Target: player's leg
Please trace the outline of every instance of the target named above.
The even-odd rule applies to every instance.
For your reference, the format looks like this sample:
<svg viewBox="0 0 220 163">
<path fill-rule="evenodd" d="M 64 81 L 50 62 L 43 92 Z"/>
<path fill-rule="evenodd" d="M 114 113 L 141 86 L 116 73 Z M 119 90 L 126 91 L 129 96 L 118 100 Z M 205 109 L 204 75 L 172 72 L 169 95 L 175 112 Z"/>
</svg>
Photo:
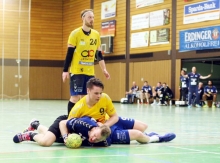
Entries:
<svg viewBox="0 0 220 163">
<path fill-rule="evenodd" d="M 203 109 L 204 108 L 208 107 L 207 100 L 207 95 L 205 94 L 204 93 L 202 98 L 205 103 L 205 105 L 203 105 Z"/>
<path fill-rule="evenodd" d="M 212 101 L 213 99 L 212 107 L 215 108 L 216 106 L 216 104 L 217 94 L 213 94 L 213 98 Z"/>
<path fill-rule="evenodd" d="M 150 94 L 146 92 L 145 94 L 146 100 L 146 104 L 149 104 L 149 100 Z"/>
<path fill-rule="evenodd" d="M 141 100 L 140 104 L 143 104 L 144 95 L 145 94 L 141 92 L 140 95 L 140 100 Z"/>
<path fill-rule="evenodd" d="M 186 101 L 187 100 L 188 92 L 188 88 L 184 88 L 182 93 L 183 99 L 183 101 Z"/>
<path fill-rule="evenodd" d="M 47 133 L 41 134 L 37 134 L 33 136 L 33 140 L 39 144 L 41 146 L 48 147 L 52 145 L 56 140 L 56 136 L 54 135 L 55 134 L 49 131 L 45 132 Z"/>
<path fill-rule="evenodd" d="M 128 130 L 130 141 L 135 140 L 139 142 L 140 143 L 148 143 L 150 141 L 150 137 L 146 135 L 142 132 L 138 130 L 132 129 L 133 130 Z M 156 138 L 158 138 L 157 141 L 159 141 L 159 137 Z"/>
<path fill-rule="evenodd" d="M 50 146 L 57 140 L 61 137 L 61 134 L 59 128 L 59 122 L 67 119 L 67 115 L 61 115 L 63 116 L 59 116 L 49 128 L 46 132 L 47 128 L 41 125 L 39 125 L 38 129 L 41 133 L 28 132 L 21 134 L 23 133 L 16 134 L 13 139 L 13 140 L 15 143 L 19 143 L 23 141 L 36 141 L 39 145 L 44 146 Z"/>
<path fill-rule="evenodd" d="M 168 142 L 172 140 L 176 137 L 176 135 L 172 133 L 168 133 L 163 135 L 154 134 L 156 135 L 149 136 L 141 132 L 142 131 L 131 129 L 133 130 L 127 130 L 127 133 L 128 131 L 130 141 L 134 140 L 138 141 L 138 142 L 143 144 L 147 143 L 162 142 Z M 120 131 L 126 133 L 126 130 L 125 130 Z M 116 134 L 120 135 L 119 133 Z M 127 139 L 128 141 L 128 138 Z"/>
<path fill-rule="evenodd" d="M 202 107 L 200 105 L 200 94 L 198 92 L 198 87 L 195 88 L 196 100 L 196 107 L 200 107 L 198 108 Z"/>
<path fill-rule="evenodd" d="M 71 75 L 70 82 L 70 93 L 71 95 L 70 100 L 68 104 L 68 116 L 70 112 L 73 107 L 74 107 L 75 103 L 79 101 L 81 97 L 87 94 L 86 84 L 89 79 L 94 77 L 95 76 L 91 76 L 79 74 L 80 75 Z"/>
<path fill-rule="evenodd" d="M 152 104 L 150 105 L 156 105 L 156 102 L 157 94 L 154 90 L 153 94 L 153 98 L 154 100 Z"/>
<path fill-rule="evenodd" d="M 134 120 L 134 121 L 133 129 L 140 130 L 138 131 L 144 132 L 148 127 L 148 125 L 138 120 Z"/>
<path fill-rule="evenodd" d="M 188 108 L 191 108 L 192 104 L 192 99 L 193 93 L 192 92 L 192 88 L 189 88 L 188 99 Z"/>
</svg>

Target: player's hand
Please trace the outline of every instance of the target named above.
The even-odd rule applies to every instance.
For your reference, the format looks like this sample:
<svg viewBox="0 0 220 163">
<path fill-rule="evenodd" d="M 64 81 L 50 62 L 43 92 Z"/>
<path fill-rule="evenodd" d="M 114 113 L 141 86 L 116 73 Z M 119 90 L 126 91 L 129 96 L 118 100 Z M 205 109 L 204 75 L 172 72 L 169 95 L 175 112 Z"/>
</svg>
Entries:
<svg viewBox="0 0 220 163">
<path fill-rule="evenodd" d="M 101 122 L 97 122 L 97 124 L 100 128 L 103 124 Z"/>
<path fill-rule="evenodd" d="M 210 94 L 207 94 L 208 97 L 210 97 Z"/>
<path fill-rule="evenodd" d="M 103 71 L 103 72 L 106 78 L 109 79 L 110 79 L 110 75 L 106 69 L 104 70 Z"/>
<path fill-rule="evenodd" d="M 62 75 L 63 82 L 67 81 L 65 80 L 69 78 L 69 72 L 63 72 Z"/>
<path fill-rule="evenodd" d="M 208 77 L 211 77 L 211 74 L 209 74 Z"/>
</svg>

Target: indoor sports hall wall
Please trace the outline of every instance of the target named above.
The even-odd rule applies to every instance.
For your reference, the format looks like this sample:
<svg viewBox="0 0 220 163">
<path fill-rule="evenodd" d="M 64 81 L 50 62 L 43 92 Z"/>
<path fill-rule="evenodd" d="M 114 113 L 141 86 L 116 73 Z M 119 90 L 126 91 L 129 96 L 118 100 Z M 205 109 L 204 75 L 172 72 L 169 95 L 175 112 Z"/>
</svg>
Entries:
<svg viewBox="0 0 220 163">
<path fill-rule="evenodd" d="M 141 8 L 136 8 L 136 0 L 131 0 L 130 7 L 130 13 L 131 17 L 135 15 L 146 13 L 151 13 L 149 12 L 165 9 L 169 9 L 170 11 L 170 23 L 167 25 L 160 26 L 147 28 L 147 29 L 136 30 L 132 30 L 131 29 L 130 34 L 138 32 L 142 32 L 146 31 L 157 30 L 164 28 L 169 28 L 171 29 L 172 17 L 172 9 L 171 4 L 172 0 L 164 0 L 164 3 L 154 5 Z M 152 52 L 163 51 L 171 50 L 171 44 L 172 38 L 170 37 L 170 42 L 170 43 L 161 45 L 157 45 L 145 47 L 139 48 L 131 48 L 130 51 L 131 54 L 144 53 Z M 172 35 L 172 31 L 170 30 L 170 36 L 171 36 Z"/>
<path fill-rule="evenodd" d="M 62 99 L 61 89 L 62 85 L 61 76 L 62 72 L 61 65 L 61 60 L 63 60 L 63 54 L 62 56 L 63 46 L 63 34 L 62 36 L 63 30 L 63 15 L 62 11 L 63 9 L 62 5 L 62 1 L 58 0 L 54 0 L 51 4 L 50 0 L 31 0 L 31 25 L 30 58 L 30 77 L 29 81 L 30 81 L 29 87 L 30 91 L 30 99 Z"/>
<path fill-rule="evenodd" d="M 183 24 L 184 6 L 185 5 L 201 2 L 204 2 L 201 0 L 196 0 L 185 2 L 182 0 L 177 0 L 177 11 L 176 9 L 177 14 L 176 31 L 176 49 L 179 49 L 179 31 L 184 30 L 192 29 L 197 28 L 201 28 L 206 27 L 219 25 L 220 24 L 220 20 L 212 20 L 201 22 L 194 23 L 188 24 Z M 200 54 L 196 54 L 196 51 L 192 51 L 188 52 L 178 52 L 177 54 L 177 58 L 195 58 L 212 57 L 219 56 L 219 52 L 209 52 Z"/>
<path fill-rule="evenodd" d="M 117 55 L 123 55 L 125 54 L 126 38 L 126 0 L 121 0 L 117 1 L 116 10 L 117 12 L 116 17 L 107 19 L 101 20 L 101 3 L 107 1 L 105 0 L 95 0 L 94 3 L 94 12 L 95 18 L 94 29 L 98 30 L 99 32 L 101 29 L 101 22 L 103 22 L 111 20 L 116 20 L 116 30 L 113 44 L 114 46 L 114 50 L 113 54 L 106 54 L 106 56 L 112 55 L 116 56 Z"/>
<path fill-rule="evenodd" d="M 1 0 L 0 3 L 0 52 L 1 52 L 0 59 L 0 98 L 12 98 L 17 99 L 15 98 L 28 99 L 29 97 L 29 52 L 30 46 L 29 48 L 30 38 L 29 40 L 30 32 L 30 0 L 18 1 L 9 1 Z"/>
</svg>

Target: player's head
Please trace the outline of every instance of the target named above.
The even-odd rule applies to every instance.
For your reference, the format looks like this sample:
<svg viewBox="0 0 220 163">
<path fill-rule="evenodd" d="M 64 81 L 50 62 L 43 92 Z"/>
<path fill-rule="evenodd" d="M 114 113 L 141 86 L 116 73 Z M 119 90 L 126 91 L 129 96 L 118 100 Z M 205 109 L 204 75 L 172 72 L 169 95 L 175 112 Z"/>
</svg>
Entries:
<svg viewBox="0 0 220 163">
<path fill-rule="evenodd" d="M 192 67 L 192 72 L 195 73 L 196 71 L 196 67 Z"/>
<path fill-rule="evenodd" d="M 103 91 L 104 87 L 103 83 L 97 78 L 91 78 L 87 83 L 86 88 L 87 86 L 87 93 L 90 101 L 95 103 L 99 101 L 100 98 Z"/>
<path fill-rule="evenodd" d="M 107 139 L 111 133 L 111 132 L 110 128 L 106 125 L 102 125 L 101 127 L 94 127 L 89 133 L 89 142 L 93 143 L 97 143 L 103 141 Z"/>
<path fill-rule="evenodd" d="M 85 27 L 93 28 L 94 18 L 94 13 L 92 9 L 86 9 L 82 11 L 81 12 L 81 16 L 83 23 L 83 25 L 87 26 Z"/>
<path fill-rule="evenodd" d="M 213 85 L 213 82 L 210 80 L 208 80 L 208 85 L 211 86 Z"/>
<path fill-rule="evenodd" d="M 186 71 L 185 70 L 181 70 L 181 75 L 185 75 L 186 73 Z"/>
<path fill-rule="evenodd" d="M 161 86 L 161 82 L 158 82 L 157 85 L 157 87 L 160 87 Z"/>
<path fill-rule="evenodd" d="M 199 88 L 202 88 L 203 87 L 203 83 L 201 82 L 199 82 Z"/>
<path fill-rule="evenodd" d="M 148 82 L 146 81 L 144 81 L 144 86 L 147 86 L 148 84 Z"/>
<path fill-rule="evenodd" d="M 161 85 L 165 88 L 166 87 L 166 83 L 165 82 Z"/>
<path fill-rule="evenodd" d="M 134 86 L 136 86 L 136 82 L 134 80 L 132 84 Z"/>
</svg>

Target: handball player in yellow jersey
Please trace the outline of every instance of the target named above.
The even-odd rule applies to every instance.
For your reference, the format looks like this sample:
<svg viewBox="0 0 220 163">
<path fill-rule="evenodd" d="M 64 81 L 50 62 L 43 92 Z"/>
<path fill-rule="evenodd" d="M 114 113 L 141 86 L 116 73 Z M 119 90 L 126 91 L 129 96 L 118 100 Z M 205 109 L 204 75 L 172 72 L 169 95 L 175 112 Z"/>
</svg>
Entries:
<svg viewBox="0 0 220 163">
<path fill-rule="evenodd" d="M 94 118 L 96 121 L 106 125 L 110 127 L 111 126 L 115 124 L 118 120 L 119 118 L 116 112 L 116 110 L 113 104 L 111 99 L 107 94 L 103 93 L 104 86 L 102 82 L 99 79 L 95 78 L 91 78 L 87 83 L 86 88 L 87 86 L 87 95 L 80 99 L 72 109 L 69 114 L 68 119 L 82 117 L 86 116 Z M 106 118 L 106 113 L 109 117 Z"/>
<path fill-rule="evenodd" d="M 81 17 L 83 22 L 83 26 L 73 30 L 69 36 L 68 43 L 68 47 L 62 77 L 64 83 L 70 74 L 70 92 L 71 96 L 68 105 L 68 114 L 77 101 L 83 96 L 87 94 L 86 89 L 86 84 L 89 79 L 94 77 L 94 60 L 97 59 L 102 70 L 102 71 L 108 80 L 110 76 L 106 68 L 105 64 L 100 47 L 101 44 L 99 32 L 93 29 L 94 18 L 94 14 L 92 9 L 86 9 L 81 12 Z M 69 73 L 68 71 L 69 68 Z"/>
</svg>

